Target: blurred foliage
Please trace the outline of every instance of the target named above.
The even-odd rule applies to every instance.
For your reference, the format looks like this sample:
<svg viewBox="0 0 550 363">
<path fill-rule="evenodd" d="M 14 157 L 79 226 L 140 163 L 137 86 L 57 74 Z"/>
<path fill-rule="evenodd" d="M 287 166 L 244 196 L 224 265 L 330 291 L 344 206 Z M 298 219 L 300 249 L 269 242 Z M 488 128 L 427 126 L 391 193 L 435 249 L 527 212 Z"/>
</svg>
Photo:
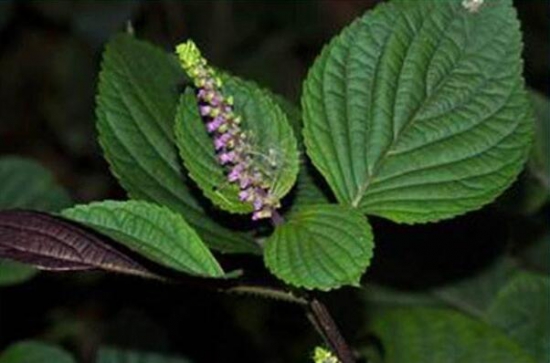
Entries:
<svg viewBox="0 0 550 363">
<path fill-rule="evenodd" d="M 356 0 L 290 1 L 0 1 L 0 155 L 16 154 L 33 158 L 52 172 L 78 202 L 103 199 L 120 199 L 125 196 L 121 189 L 110 175 L 96 144 L 94 104 L 101 47 L 116 32 L 126 29 L 130 21 L 137 36 L 168 48 L 192 36 L 214 64 L 247 78 L 251 78 L 296 102 L 301 91 L 302 79 L 324 43 L 350 21 L 378 2 Z M 98 347 L 104 345 L 183 356 L 195 362 L 310 362 L 309 351 L 320 342 L 308 325 L 301 309 L 277 302 L 217 294 L 192 288 L 99 274 L 42 275 L 26 284 L 0 289 L 0 350 L 21 339 L 36 339 L 62 345 L 81 362 L 93 362 Z M 375 309 L 410 305 L 429 310 L 444 307 L 443 323 L 450 319 L 472 329 L 482 338 L 484 328 L 479 328 L 479 305 L 495 297 L 509 279 L 499 268 L 500 261 L 510 261 L 517 268 L 548 274 L 550 272 L 548 199 L 541 198 L 539 173 L 544 173 L 542 160 L 548 160 L 548 128 L 537 131 L 540 148 L 513 190 L 520 193 L 501 203 L 438 225 L 404 226 L 373 219 L 374 228 L 378 230 L 376 256 L 363 284 L 367 290 L 344 289 L 324 297 L 352 345 L 367 351 L 373 362 L 384 357 L 383 341 L 365 326 Z M 515 1 L 524 33 L 526 83 L 541 94 L 549 96 L 550 8 L 545 0 Z M 424 324 L 418 336 L 427 340 L 439 334 L 442 323 L 426 332 Z M 455 316 L 464 304 L 473 304 L 466 314 L 478 311 L 478 317 Z M 401 319 L 375 323 L 381 332 Z M 238 262 L 259 270 L 259 264 L 246 258 Z M 532 181 L 540 187 L 524 189 Z M 488 281 L 500 281 L 497 285 L 482 285 Z M 538 118 L 548 126 L 548 116 Z M 548 103 L 536 95 L 538 104 Z M 454 309 L 449 319 L 446 310 Z"/>
</svg>

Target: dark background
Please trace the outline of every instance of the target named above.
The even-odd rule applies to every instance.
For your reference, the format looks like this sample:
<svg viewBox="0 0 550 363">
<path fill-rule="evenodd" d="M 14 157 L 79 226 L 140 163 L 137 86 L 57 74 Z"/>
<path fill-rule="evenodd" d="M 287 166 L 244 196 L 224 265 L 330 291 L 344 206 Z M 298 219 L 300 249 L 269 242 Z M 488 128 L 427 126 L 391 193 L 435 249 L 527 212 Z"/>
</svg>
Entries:
<svg viewBox="0 0 550 363">
<path fill-rule="evenodd" d="M 378 1 L 335 0 L 331 1 L 131 1 L 78 1 L 4 1 L 0 2 L 0 156 L 15 154 L 36 159 L 52 171 L 77 202 L 106 199 L 122 199 L 126 196 L 110 174 L 95 140 L 94 117 L 94 95 L 103 46 L 110 36 L 132 24 L 137 36 L 170 50 L 178 43 L 190 37 L 196 41 L 213 64 L 257 81 L 294 101 L 299 99 L 301 82 L 322 45 L 353 19 Z M 0 290 L 0 349 L 18 339 L 37 338 L 62 343 L 84 360 L 89 360 L 99 343 L 186 355 L 196 362 L 305 362 L 309 351 L 318 341 L 299 308 L 245 297 L 226 296 L 194 288 L 166 286 L 134 279 L 91 274 L 66 276 L 43 274 L 28 284 Z M 376 258 L 367 278 L 396 286 L 419 289 L 472 274 L 515 246 L 508 242 L 519 234 L 524 235 L 517 244 L 524 244 L 539 228 L 539 219 L 526 222 L 523 218 L 493 206 L 449 222 L 419 227 L 404 227 L 377 220 L 373 221 L 377 234 Z M 525 77 L 529 86 L 547 94 L 550 82 L 549 65 L 550 6 L 546 0 L 516 1 L 524 32 Z M 327 297 L 347 335 L 353 341 L 360 339 L 361 317 L 365 312 L 354 289 L 344 289 Z M 533 227 L 518 232 L 516 225 Z M 245 259 L 244 264 L 258 265 Z"/>
</svg>

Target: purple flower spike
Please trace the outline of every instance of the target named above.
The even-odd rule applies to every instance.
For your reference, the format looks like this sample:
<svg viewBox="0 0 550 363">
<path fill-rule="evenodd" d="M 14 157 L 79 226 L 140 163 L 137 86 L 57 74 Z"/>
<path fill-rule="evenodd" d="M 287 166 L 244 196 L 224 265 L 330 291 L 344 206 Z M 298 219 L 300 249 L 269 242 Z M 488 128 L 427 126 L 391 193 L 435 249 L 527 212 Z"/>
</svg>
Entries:
<svg viewBox="0 0 550 363">
<path fill-rule="evenodd" d="M 197 94 L 197 97 L 203 100 L 205 100 L 207 96 L 207 94 L 206 90 L 202 89 L 200 89 Z"/>
<path fill-rule="evenodd" d="M 200 112 L 201 116 L 209 116 L 212 110 L 212 107 L 207 105 L 202 105 L 204 106 L 200 106 Z"/>
<path fill-rule="evenodd" d="M 215 106 L 216 106 L 220 105 L 222 101 L 222 97 L 219 95 L 214 94 L 210 101 L 210 103 Z"/>
<path fill-rule="evenodd" d="M 228 175 L 228 179 L 230 182 L 234 182 L 242 178 L 243 176 L 242 174 L 244 170 L 244 165 L 242 164 L 237 164 L 231 171 Z M 243 189 L 242 186 L 241 189 Z"/>
<path fill-rule="evenodd" d="M 223 78 L 218 76 L 215 71 L 202 56 L 192 40 L 178 46 L 177 51 L 183 67 L 198 89 L 197 98 L 200 114 L 208 132 L 212 137 L 218 163 L 225 166 L 224 169 L 228 182 L 238 185 L 239 189 L 238 198 L 243 202 L 249 203 L 253 210 L 252 220 L 257 220 L 271 217 L 275 209 L 281 207 L 278 198 L 272 194 L 273 181 L 268 173 L 256 161 L 257 150 L 254 149 L 254 144 L 249 141 L 254 139 L 241 126 L 241 117 L 235 113 L 233 97 L 223 94 Z"/>
<path fill-rule="evenodd" d="M 225 121 L 226 120 L 222 117 L 224 116 L 218 116 L 212 121 L 207 124 L 207 129 L 209 133 L 211 133 L 217 130 Z"/>
<path fill-rule="evenodd" d="M 247 175 L 242 175 L 240 179 L 239 180 L 239 187 L 242 189 L 249 187 L 252 183 L 252 179 Z"/>
<path fill-rule="evenodd" d="M 239 199 L 242 201 L 248 201 L 251 197 L 252 196 L 250 190 L 251 189 L 244 189 L 239 192 Z"/>
<path fill-rule="evenodd" d="M 219 160 L 222 165 L 232 162 L 236 159 L 236 155 L 235 152 L 231 151 L 230 152 L 222 153 L 219 156 Z"/>
<path fill-rule="evenodd" d="M 272 210 L 270 209 L 262 209 L 253 213 L 252 220 L 258 220 L 271 217 L 272 215 Z"/>
<path fill-rule="evenodd" d="M 258 196 L 254 199 L 253 203 L 253 207 L 255 211 L 257 211 L 261 210 L 264 204 L 264 203 L 263 199 L 259 196 Z"/>
<path fill-rule="evenodd" d="M 214 143 L 216 151 L 226 147 L 228 143 L 232 137 L 230 134 L 226 133 L 215 138 Z"/>
</svg>

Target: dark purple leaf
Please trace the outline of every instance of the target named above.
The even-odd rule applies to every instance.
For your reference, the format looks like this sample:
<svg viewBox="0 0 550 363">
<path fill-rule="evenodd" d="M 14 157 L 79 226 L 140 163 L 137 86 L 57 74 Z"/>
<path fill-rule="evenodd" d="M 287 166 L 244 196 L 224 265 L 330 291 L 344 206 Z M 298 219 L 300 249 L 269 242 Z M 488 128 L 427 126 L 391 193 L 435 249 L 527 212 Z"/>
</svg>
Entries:
<svg viewBox="0 0 550 363">
<path fill-rule="evenodd" d="M 58 271 L 81 270 L 103 270 L 147 277 L 156 277 L 137 257 L 133 257 L 131 252 L 112 245 L 109 239 L 75 223 L 40 212 L 17 210 L 10 211 L 0 211 L 0 257 L 14 260 L 35 266 L 40 269 Z"/>
</svg>

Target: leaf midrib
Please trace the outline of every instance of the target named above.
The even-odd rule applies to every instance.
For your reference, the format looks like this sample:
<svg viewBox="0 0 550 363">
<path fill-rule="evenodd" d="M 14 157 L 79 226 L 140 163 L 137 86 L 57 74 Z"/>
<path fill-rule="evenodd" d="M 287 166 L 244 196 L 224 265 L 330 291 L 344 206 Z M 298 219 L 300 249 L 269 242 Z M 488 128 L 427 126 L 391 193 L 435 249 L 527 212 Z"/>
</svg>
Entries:
<svg viewBox="0 0 550 363">
<path fill-rule="evenodd" d="M 396 133 L 395 136 L 386 148 L 382 155 L 377 161 L 370 174 L 368 174 L 364 183 L 360 187 L 355 197 L 352 200 L 351 207 L 358 208 L 366 194 L 369 187 L 376 178 L 379 171 L 387 159 L 392 157 L 392 150 L 398 143 L 402 136 L 407 132 L 417 119 L 417 115 L 421 113 L 431 102 L 430 100 L 437 95 L 437 90 L 441 88 L 451 76 L 459 63 L 457 60 L 449 72 L 439 81 L 434 90 L 421 104 L 403 127 L 400 132 Z M 471 93 L 468 100 L 478 93 L 487 82 L 491 81 L 491 77 L 485 77 L 484 81 L 479 84 Z M 420 32 L 418 31 L 410 42 L 407 54 L 411 45 Z M 450 112 L 463 105 L 466 102 L 462 102 L 457 106 L 456 104 Z M 438 43 L 444 38 L 446 33 L 442 32 Z M 505 28 L 508 24 L 505 21 L 499 29 Z M 435 48 L 432 58 L 439 48 L 439 43 Z M 495 68 L 503 67 L 501 63 L 496 63 Z M 450 24 L 454 23 L 459 18 L 455 16 Z M 461 51 L 459 61 L 464 55 L 464 50 Z M 513 89 L 509 92 L 508 97 L 513 93 L 515 89 Z M 394 111 L 396 99 L 394 96 L 393 109 Z M 395 118 L 394 112 L 392 112 L 392 122 Z M 498 112 L 503 107 L 501 106 L 493 114 Z M 487 43 L 493 40 L 493 36 Z M 430 69 L 427 67 L 426 72 Z M 407 58 L 405 54 L 404 60 Z M 499 32 L 494 33 L 498 34 Z"/>
</svg>

